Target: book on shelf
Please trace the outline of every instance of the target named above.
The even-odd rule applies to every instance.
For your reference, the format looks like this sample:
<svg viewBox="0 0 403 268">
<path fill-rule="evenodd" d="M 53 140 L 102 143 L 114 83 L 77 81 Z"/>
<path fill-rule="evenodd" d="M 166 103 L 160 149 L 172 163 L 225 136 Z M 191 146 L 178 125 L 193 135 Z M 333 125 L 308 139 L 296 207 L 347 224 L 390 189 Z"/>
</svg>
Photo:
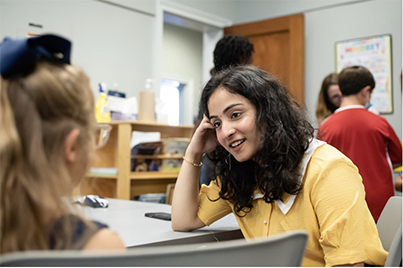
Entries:
<svg viewBox="0 0 403 268">
<path fill-rule="evenodd" d="M 153 156 L 161 154 L 163 148 L 164 142 L 162 141 L 155 141 L 153 142 L 143 142 L 136 145 L 131 149 L 131 156 Z M 161 166 L 162 160 L 151 157 L 149 158 L 144 157 L 138 158 L 131 158 L 131 171 L 134 172 L 155 171 L 159 171 Z"/>
<path fill-rule="evenodd" d="M 185 138 L 168 138 L 160 141 L 143 142 L 136 144 L 131 150 L 132 159 L 131 160 L 131 171 L 134 172 L 158 171 L 167 172 L 177 172 L 179 171 L 183 161 L 182 156 L 184 156 L 187 147 L 191 139 Z"/>
</svg>

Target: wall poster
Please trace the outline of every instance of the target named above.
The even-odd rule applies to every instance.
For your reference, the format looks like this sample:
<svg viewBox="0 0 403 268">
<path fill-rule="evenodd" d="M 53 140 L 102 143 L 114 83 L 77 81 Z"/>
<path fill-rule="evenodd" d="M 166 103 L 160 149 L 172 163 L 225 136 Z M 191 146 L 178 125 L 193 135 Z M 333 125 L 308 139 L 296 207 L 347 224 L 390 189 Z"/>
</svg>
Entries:
<svg viewBox="0 0 403 268">
<path fill-rule="evenodd" d="M 336 72 L 339 73 L 346 67 L 357 65 L 363 66 L 369 69 L 373 75 L 376 83 L 375 88 L 371 96 L 371 104 L 382 114 L 393 113 L 392 84 L 392 73 L 391 50 L 391 35 L 387 34 L 385 35 L 375 36 L 355 39 L 336 42 Z"/>
</svg>

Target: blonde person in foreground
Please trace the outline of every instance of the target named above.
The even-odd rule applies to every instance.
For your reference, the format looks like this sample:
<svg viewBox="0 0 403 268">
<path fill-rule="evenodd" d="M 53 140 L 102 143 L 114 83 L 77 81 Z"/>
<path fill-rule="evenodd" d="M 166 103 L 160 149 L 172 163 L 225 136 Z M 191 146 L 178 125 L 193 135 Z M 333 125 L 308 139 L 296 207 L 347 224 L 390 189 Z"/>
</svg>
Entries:
<svg viewBox="0 0 403 268">
<path fill-rule="evenodd" d="M 87 220 L 75 211 L 68 198 L 73 189 L 85 175 L 95 151 L 97 127 L 94 114 L 94 99 L 87 75 L 77 66 L 70 64 L 70 41 L 52 34 L 43 36 L 16 40 L 6 38 L 0 46 L 1 77 L 0 100 L 0 159 L 1 163 L 0 178 L 1 215 L 0 220 L 1 254 L 27 250 L 76 249 L 94 250 L 99 249 L 125 249 L 121 239 L 104 224 Z"/>
<path fill-rule="evenodd" d="M 183 164 L 175 188 L 172 209 L 172 228 L 176 231 L 190 231 L 208 225 L 230 213 L 235 214 L 245 239 L 273 235 L 292 230 L 305 230 L 310 234 L 302 266 L 359 266 L 370 265 L 383 266 L 387 256 L 379 238 L 376 226 L 365 201 L 365 193 L 361 178 L 356 167 L 352 162 L 335 148 L 314 138 L 314 129 L 308 122 L 303 111 L 291 97 L 285 87 L 269 74 L 251 65 L 235 67 L 222 72 L 211 78 L 203 90 L 201 101 L 205 116 L 195 133 L 186 151 Z M 216 179 L 211 182 L 209 186 L 203 185 L 200 190 L 198 182 L 201 157 L 206 153 L 214 164 Z"/>
</svg>

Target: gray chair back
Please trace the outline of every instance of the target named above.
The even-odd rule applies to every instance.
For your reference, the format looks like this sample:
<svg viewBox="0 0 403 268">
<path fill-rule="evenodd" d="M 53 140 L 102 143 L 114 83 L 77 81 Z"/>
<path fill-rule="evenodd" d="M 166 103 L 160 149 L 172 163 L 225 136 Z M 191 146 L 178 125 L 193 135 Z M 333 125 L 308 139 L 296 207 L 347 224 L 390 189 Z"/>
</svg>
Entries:
<svg viewBox="0 0 403 268">
<path fill-rule="evenodd" d="M 383 246 L 386 251 L 389 251 L 392 243 L 397 232 L 402 223 L 402 196 L 392 196 L 388 201 L 385 206 L 378 220 L 377 225 L 378 232 Z"/>
<path fill-rule="evenodd" d="M 304 256 L 308 235 L 305 231 L 292 231 L 267 238 L 263 238 L 248 240 L 241 239 L 216 243 L 194 244 L 170 246 L 143 247 L 131 248 L 124 253 L 77 251 L 42 251 L 20 252 L 7 254 L 0 257 L 0 266 L 89 266 L 200 266 L 301 266 L 302 260 Z"/>
<path fill-rule="evenodd" d="M 402 225 L 400 225 L 400 227 L 396 233 L 389 250 L 389 253 L 385 263 L 385 267 L 401 267 L 402 265 Z"/>
</svg>

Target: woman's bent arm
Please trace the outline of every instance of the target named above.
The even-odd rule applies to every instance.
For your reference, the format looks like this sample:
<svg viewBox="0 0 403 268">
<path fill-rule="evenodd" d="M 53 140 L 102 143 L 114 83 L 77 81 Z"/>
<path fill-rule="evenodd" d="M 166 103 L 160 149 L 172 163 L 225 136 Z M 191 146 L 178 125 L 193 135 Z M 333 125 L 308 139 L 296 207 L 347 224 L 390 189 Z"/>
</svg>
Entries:
<svg viewBox="0 0 403 268">
<path fill-rule="evenodd" d="M 172 229 L 175 231 L 190 231 L 205 226 L 203 222 L 198 218 L 197 213 L 199 205 L 199 200 L 198 196 L 199 190 L 199 183 L 200 167 L 195 166 L 191 163 L 200 163 L 201 157 L 187 152 L 180 171 L 175 187 L 172 205 Z"/>
<path fill-rule="evenodd" d="M 199 204 L 199 188 L 200 166 L 201 160 L 204 153 L 209 152 L 215 149 L 218 143 L 215 135 L 215 131 L 213 127 L 205 116 L 194 134 L 190 143 L 186 151 L 184 160 L 175 186 L 174 194 L 172 204 L 172 229 L 176 231 L 190 231 L 205 226 L 205 224 L 201 221 L 197 215 Z"/>
</svg>

